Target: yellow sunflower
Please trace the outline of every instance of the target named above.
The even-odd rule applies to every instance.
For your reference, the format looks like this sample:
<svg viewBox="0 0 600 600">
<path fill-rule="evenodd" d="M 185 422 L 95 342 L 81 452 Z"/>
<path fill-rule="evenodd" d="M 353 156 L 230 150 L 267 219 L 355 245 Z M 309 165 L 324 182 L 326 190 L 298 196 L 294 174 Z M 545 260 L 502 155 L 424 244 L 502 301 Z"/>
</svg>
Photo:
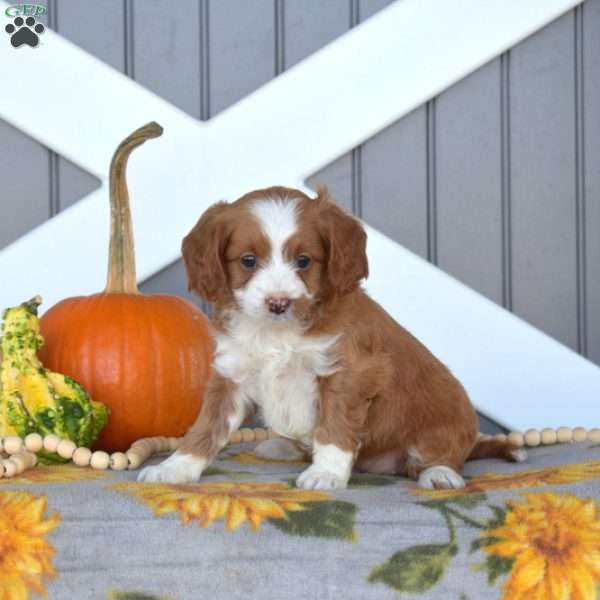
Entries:
<svg viewBox="0 0 600 600">
<path fill-rule="evenodd" d="M 59 465 L 39 466 L 28 470 L 20 476 L 9 478 L 0 478 L 0 486 L 2 483 L 11 484 L 46 483 L 64 483 L 85 480 L 95 480 L 105 478 L 106 476 L 105 472 L 92 469 L 93 468 L 84 468 L 69 464 L 67 465 Z"/>
<path fill-rule="evenodd" d="M 412 490 L 414 494 L 439 498 L 459 496 L 472 493 L 479 493 L 500 490 L 524 488 L 573 483 L 586 480 L 591 480 L 600 477 L 600 460 L 585 463 L 560 465 L 553 467 L 497 474 L 498 473 L 485 473 L 467 480 L 465 488 L 448 490 L 428 490 L 416 487 Z"/>
<path fill-rule="evenodd" d="M 485 551 L 498 557 L 515 560 L 503 589 L 504 600 L 595 600 L 597 596 L 596 584 L 600 579 L 600 517 L 597 505 L 592 499 L 581 499 L 569 494 L 538 493 L 525 495 L 525 502 L 509 502 L 505 521 L 500 526 L 487 530 L 482 534 L 498 541 L 485 546 Z"/>
<path fill-rule="evenodd" d="M 44 514 L 47 508 L 47 500 L 45 496 L 37 496 L 28 492 L 16 491 L 0 491 L 0 600 L 27 600 L 31 591 L 41 596 L 46 596 L 44 578 L 57 576 L 51 561 L 55 551 L 52 545 L 44 537 L 59 525 L 60 517 L 57 512 L 45 521 Z"/>
<path fill-rule="evenodd" d="M 208 527 L 217 519 L 224 519 L 228 530 L 234 530 L 247 521 L 257 531 L 264 518 L 286 519 L 288 512 L 305 510 L 303 503 L 328 500 L 329 496 L 323 492 L 298 490 L 284 483 L 224 482 L 193 485 L 159 484 L 140 484 L 125 482 L 116 484 L 113 488 L 131 493 L 149 505 L 157 516 L 167 513 L 179 512 L 184 525 L 196 519 L 201 527 Z"/>
</svg>

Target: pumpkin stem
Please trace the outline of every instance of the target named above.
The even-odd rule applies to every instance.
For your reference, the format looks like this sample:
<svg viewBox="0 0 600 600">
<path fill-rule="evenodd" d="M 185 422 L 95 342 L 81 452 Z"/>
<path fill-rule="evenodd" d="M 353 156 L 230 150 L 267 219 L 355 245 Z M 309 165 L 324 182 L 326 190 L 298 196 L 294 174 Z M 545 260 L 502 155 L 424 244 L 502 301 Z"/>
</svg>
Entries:
<svg viewBox="0 0 600 600">
<path fill-rule="evenodd" d="M 120 144 L 113 156 L 110 167 L 110 190 L 111 224 L 107 284 L 104 293 L 138 293 L 136 274 L 135 257 L 131 216 L 126 178 L 126 169 L 129 156 L 134 149 L 142 144 L 148 139 L 160 136 L 163 131 L 162 127 L 155 122 L 150 122 L 135 131 L 124 140 Z"/>
</svg>

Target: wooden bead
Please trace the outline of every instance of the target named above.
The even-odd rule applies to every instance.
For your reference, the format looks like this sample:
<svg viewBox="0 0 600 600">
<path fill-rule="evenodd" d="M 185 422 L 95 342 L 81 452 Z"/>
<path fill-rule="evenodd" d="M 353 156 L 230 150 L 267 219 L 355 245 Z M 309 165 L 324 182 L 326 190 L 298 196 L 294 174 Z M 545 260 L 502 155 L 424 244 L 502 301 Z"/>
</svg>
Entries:
<svg viewBox="0 0 600 600">
<path fill-rule="evenodd" d="M 587 440 L 587 432 L 585 428 L 581 427 L 577 427 L 573 429 L 573 441 L 578 442 L 582 442 Z"/>
<path fill-rule="evenodd" d="M 83 447 L 79 447 L 73 452 L 72 459 L 73 463 L 78 466 L 82 467 L 86 467 L 90 465 L 91 458 L 92 452 L 89 448 Z"/>
<path fill-rule="evenodd" d="M 268 432 L 266 429 L 262 428 L 257 428 L 254 430 L 255 434 L 255 441 L 260 442 L 268 439 Z"/>
<path fill-rule="evenodd" d="M 12 455 L 16 454 L 23 449 L 23 441 L 20 437 L 16 436 L 8 436 L 3 439 L 3 444 L 4 450 L 7 454 Z"/>
<path fill-rule="evenodd" d="M 560 443 L 567 443 L 572 441 L 573 437 L 573 433 L 570 427 L 561 426 L 557 430 L 557 441 Z"/>
<path fill-rule="evenodd" d="M 116 452 L 110 455 L 110 468 L 114 470 L 119 471 L 127 469 L 128 465 L 128 459 L 125 453 L 120 452 Z"/>
<path fill-rule="evenodd" d="M 600 428 L 595 428 L 588 431 L 588 439 L 590 442 L 597 443 L 595 444 L 600 443 Z"/>
<path fill-rule="evenodd" d="M 168 438 L 169 446 L 169 451 L 174 451 L 178 449 L 180 444 L 181 438 L 174 437 L 170 437 Z"/>
<path fill-rule="evenodd" d="M 231 434 L 229 441 L 230 444 L 237 444 L 241 442 L 242 440 L 242 435 L 239 430 L 237 430 Z"/>
<path fill-rule="evenodd" d="M 44 437 L 43 442 L 43 446 L 46 451 L 54 453 L 56 450 L 61 440 L 54 434 L 49 434 Z"/>
<path fill-rule="evenodd" d="M 512 432 L 508 435 L 507 439 L 509 442 L 517 446 L 521 447 L 523 446 L 525 442 L 523 434 L 520 432 Z"/>
<path fill-rule="evenodd" d="M 8 461 L 14 463 L 16 466 L 16 473 L 19 474 L 25 471 L 29 466 L 29 462 L 27 458 L 22 454 L 16 454 L 11 457 Z"/>
<path fill-rule="evenodd" d="M 35 453 L 39 451 L 43 448 L 43 440 L 42 436 L 38 433 L 30 433 L 24 438 L 25 448 L 29 451 Z"/>
<path fill-rule="evenodd" d="M 152 454 L 156 454 L 162 452 L 163 444 L 163 440 L 167 438 L 158 437 L 145 438 L 146 445 L 150 450 Z"/>
<path fill-rule="evenodd" d="M 32 453 L 25 450 L 24 450 L 18 455 L 21 456 L 25 459 L 28 468 L 34 467 L 37 463 L 37 459 L 36 455 Z"/>
<path fill-rule="evenodd" d="M 71 460 L 76 449 L 76 445 L 72 440 L 62 439 L 59 443 L 56 451 L 59 456 L 66 459 Z"/>
<path fill-rule="evenodd" d="M 280 438 L 279 437 L 281 436 L 271 429 L 269 429 L 268 432 L 268 439 Z"/>
<path fill-rule="evenodd" d="M 3 462 L 4 472 L 4 476 L 8 478 L 13 477 L 16 473 L 17 475 L 17 465 L 11 460 L 13 459 L 7 459 L 2 461 Z"/>
<path fill-rule="evenodd" d="M 524 433 L 525 444 L 528 446 L 538 446 L 541 441 L 541 435 L 539 431 L 534 429 L 530 429 Z"/>
<path fill-rule="evenodd" d="M 155 448 L 154 453 L 163 453 L 170 452 L 170 447 L 169 438 L 160 436 L 162 437 L 154 438 L 156 440 L 154 448 Z"/>
<path fill-rule="evenodd" d="M 507 440 L 507 435 L 502 433 L 498 433 L 493 436 L 493 439 L 497 441 L 501 441 L 503 442 Z"/>
<path fill-rule="evenodd" d="M 137 469 L 144 461 L 144 459 L 141 454 L 134 450 L 127 450 L 126 454 L 128 461 L 128 469 L 133 470 Z"/>
<path fill-rule="evenodd" d="M 242 442 L 246 443 L 251 442 L 255 439 L 253 430 L 249 428 L 242 428 L 240 430 L 242 441 Z"/>
<path fill-rule="evenodd" d="M 151 456 L 154 452 L 155 445 L 151 438 L 144 438 L 133 443 L 130 449 L 135 451 L 146 457 Z"/>
<path fill-rule="evenodd" d="M 547 445 L 551 445 L 557 443 L 557 434 L 555 429 L 549 428 L 544 428 L 541 432 L 541 440 L 542 444 Z"/>
<path fill-rule="evenodd" d="M 90 463 L 91 467 L 98 470 L 104 470 L 108 468 L 110 460 L 108 453 L 101 451 L 96 451 L 92 453 Z"/>
</svg>

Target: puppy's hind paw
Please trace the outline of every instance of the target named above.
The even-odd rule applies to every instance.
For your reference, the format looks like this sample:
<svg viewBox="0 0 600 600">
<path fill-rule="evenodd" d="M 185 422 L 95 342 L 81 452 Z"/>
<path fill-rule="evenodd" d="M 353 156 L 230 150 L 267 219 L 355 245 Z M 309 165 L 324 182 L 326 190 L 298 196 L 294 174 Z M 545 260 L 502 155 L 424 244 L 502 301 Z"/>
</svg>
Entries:
<svg viewBox="0 0 600 600">
<path fill-rule="evenodd" d="M 527 451 L 523 448 L 518 448 L 510 451 L 509 454 L 511 460 L 518 463 L 523 462 L 527 460 Z"/>
<path fill-rule="evenodd" d="M 172 483 L 176 484 L 197 482 L 206 464 L 206 460 L 187 454 L 180 454 L 176 453 L 158 465 L 144 468 L 140 473 L 137 479 L 138 482 L 153 483 Z"/>
<path fill-rule="evenodd" d="M 427 489 L 459 489 L 465 487 L 465 482 L 461 475 L 452 469 L 446 466 L 439 465 L 427 468 L 419 474 L 418 481 L 418 486 Z"/>
</svg>

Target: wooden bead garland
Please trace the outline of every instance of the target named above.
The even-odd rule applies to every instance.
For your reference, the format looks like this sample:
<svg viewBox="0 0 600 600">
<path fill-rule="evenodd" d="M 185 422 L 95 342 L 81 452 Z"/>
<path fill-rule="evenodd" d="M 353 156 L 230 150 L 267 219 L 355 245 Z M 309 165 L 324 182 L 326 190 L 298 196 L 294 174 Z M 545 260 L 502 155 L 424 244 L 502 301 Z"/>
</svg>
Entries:
<svg viewBox="0 0 600 600">
<path fill-rule="evenodd" d="M 111 454 L 101 451 L 93 451 L 85 447 L 77 447 L 72 441 L 60 438 L 52 433 L 42 438 L 41 434 L 31 433 L 23 439 L 15 436 L 0 437 L 0 477 L 9 478 L 20 474 L 37 464 L 36 452 L 43 449 L 48 452 L 53 452 L 81 467 L 91 467 L 98 470 L 112 469 L 117 471 L 137 469 L 154 454 L 168 453 L 177 450 L 182 438 L 164 437 L 144 438 L 135 442 L 126 453 L 116 452 Z M 540 430 L 530 429 L 524 433 L 512 432 L 507 435 L 502 433 L 492 436 L 481 433 L 478 439 L 508 441 L 518 446 L 533 446 L 563 443 L 589 441 L 600 444 L 600 428 L 593 429 L 561 427 L 557 429 L 547 428 Z M 230 436 L 229 443 L 256 442 L 279 437 L 273 430 L 261 428 L 241 428 Z"/>
</svg>

